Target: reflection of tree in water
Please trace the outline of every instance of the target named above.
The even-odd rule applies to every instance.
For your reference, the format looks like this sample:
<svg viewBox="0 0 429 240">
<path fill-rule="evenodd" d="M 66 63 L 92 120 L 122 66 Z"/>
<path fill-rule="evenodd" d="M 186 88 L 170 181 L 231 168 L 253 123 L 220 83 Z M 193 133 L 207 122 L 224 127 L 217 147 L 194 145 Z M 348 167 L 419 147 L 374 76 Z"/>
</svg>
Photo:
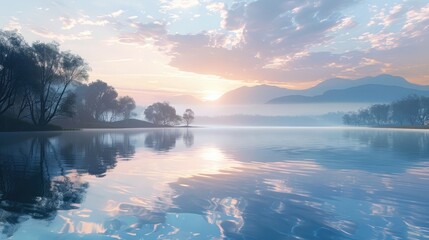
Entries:
<svg viewBox="0 0 429 240">
<path fill-rule="evenodd" d="M 3 226 L 2 233 L 7 236 L 11 236 L 17 228 L 20 222 L 24 221 L 29 217 L 37 219 L 43 219 L 50 220 L 54 218 L 58 210 L 66 210 L 75 208 L 82 202 L 87 184 L 80 182 L 78 177 L 72 180 L 68 174 L 66 174 L 64 167 L 57 154 L 55 146 L 51 143 L 46 135 L 40 135 L 28 141 L 1 149 L 0 153 L 2 160 L 0 163 L 0 221 Z"/>
<path fill-rule="evenodd" d="M 84 171 L 92 175 L 103 177 L 107 170 L 115 167 L 117 162 L 117 158 L 121 158 L 123 160 L 129 159 L 135 154 L 135 149 L 130 140 L 130 133 L 114 133 L 92 132 L 80 132 L 82 133 L 69 134 L 60 139 L 59 146 L 61 153 L 64 156 L 66 164 L 72 165 L 80 171 Z M 81 157 L 76 157 L 77 155 Z"/>
<path fill-rule="evenodd" d="M 408 155 L 412 152 L 414 156 L 420 156 L 424 158 L 428 156 L 429 152 L 429 133 L 422 131 L 418 132 L 410 131 L 384 131 L 370 130 L 366 131 L 362 130 L 351 130 L 349 131 L 345 131 L 344 136 L 345 138 L 358 140 L 361 143 L 370 147 L 374 149 L 385 150 L 389 149 L 397 154 L 401 154 Z"/>
<path fill-rule="evenodd" d="M 182 136 L 181 132 L 175 129 L 162 129 L 158 130 L 154 130 L 150 132 L 146 135 L 145 142 L 145 146 L 149 148 L 153 149 L 156 151 L 166 152 L 172 149 L 176 146 L 176 141 Z"/>
<path fill-rule="evenodd" d="M 187 129 L 186 130 L 186 131 L 183 136 L 183 140 L 186 147 L 192 147 L 194 143 L 194 136 L 192 132 L 193 131 L 191 131 Z"/>
<path fill-rule="evenodd" d="M 5 236 L 12 236 L 22 222 L 30 218 L 38 219 L 51 220 L 56 216 L 58 210 L 66 210 L 78 208 L 84 197 L 88 183 L 81 182 L 80 175 L 86 173 L 93 175 L 102 176 L 107 170 L 116 166 L 117 158 L 128 159 L 134 154 L 134 147 L 130 142 L 128 134 L 77 133 L 67 133 L 55 138 L 42 133 L 31 139 L 21 139 L 19 143 L 8 144 L 2 141 L 0 147 L 0 229 Z"/>
</svg>

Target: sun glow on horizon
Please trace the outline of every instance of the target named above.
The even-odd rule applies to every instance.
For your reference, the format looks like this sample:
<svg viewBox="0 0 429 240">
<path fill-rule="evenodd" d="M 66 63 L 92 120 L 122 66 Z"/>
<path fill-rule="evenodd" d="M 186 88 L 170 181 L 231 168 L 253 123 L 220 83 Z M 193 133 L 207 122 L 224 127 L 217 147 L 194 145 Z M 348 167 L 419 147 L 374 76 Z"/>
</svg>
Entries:
<svg viewBox="0 0 429 240">
<path fill-rule="evenodd" d="M 205 101 L 215 101 L 219 99 L 223 94 L 219 92 L 215 91 L 209 91 L 211 92 L 207 92 L 205 96 L 204 96 L 201 98 Z"/>
</svg>

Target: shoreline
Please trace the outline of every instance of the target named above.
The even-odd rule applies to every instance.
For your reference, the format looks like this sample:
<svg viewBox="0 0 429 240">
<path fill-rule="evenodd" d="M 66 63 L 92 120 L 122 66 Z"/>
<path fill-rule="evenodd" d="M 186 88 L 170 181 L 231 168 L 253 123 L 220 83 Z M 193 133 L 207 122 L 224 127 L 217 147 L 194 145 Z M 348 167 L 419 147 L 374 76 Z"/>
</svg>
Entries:
<svg viewBox="0 0 429 240">
<path fill-rule="evenodd" d="M 198 129 L 205 128 L 205 126 L 157 126 L 152 126 L 124 127 L 108 127 L 104 126 L 96 127 L 67 128 L 62 128 L 59 126 L 51 125 L 51 128 L 34 128 L 22 130 L 23 129 L 14 129 L 0 130 L 0 134 L 5 133 L 39 133 L 62 132 L 70 132 L 90 130 L 121 130 L 144 129 Z M 246 128 L 248 127 L 252 128 L 253 127 L 257 128 L 264 127 L 276 127 L 299 128 L 306 127 L 329 128 L 336 128 L 340 127 L 349 128 L 360 128 L 381 129 L 404 130 L 429 130 L 429 126 L 301 126 L 245 126 Z M 244 126 L 225 126 L 227 125 L 221 127 L 234 128 L 243 128 Z"/>
</svg>

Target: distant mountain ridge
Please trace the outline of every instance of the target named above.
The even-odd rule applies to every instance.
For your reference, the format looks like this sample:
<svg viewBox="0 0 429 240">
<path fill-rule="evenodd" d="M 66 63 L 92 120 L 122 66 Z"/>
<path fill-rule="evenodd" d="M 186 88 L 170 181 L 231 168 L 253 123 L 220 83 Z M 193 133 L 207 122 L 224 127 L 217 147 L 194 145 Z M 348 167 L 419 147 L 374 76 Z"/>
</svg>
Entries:
<svg viewBox="0 0 429 240">
<path fill-rule="evenodd" d="M 384 103 L 388 103 L 413 94 L 423 96 L 429 96 L 429 90 L 419 90 L 394 86 L 390 86 L 374 84 L 365 85 L 343 89 L 330 90 L 321 95 L 311 96 L 293 95 L 275 98 L 267 102 L 269 104 L 279 104 L 302 103 L 318 103 L 353 102 Z"/>
<path fill-rule="evenodd" d="M 326 80 L 311 88 L 304 90 L 305 94 L 300 94 L 302 95 L 313 96 L 322 94 L 328 90 L 343 89 L 365 85 L 374 84 L 374 85 L 393 86 L 419 90 L 429 90 L 429 85 L 421 85 L 415 84 L 408 82 L 404 77 L 394 76 L 386 74 L 382 74 L 374 77 L 366 77 L 353 80 L 341 78 L 335 78 Z"/>
<path fill-rule="evenodd" d="M 374 77 L 368 77 L 360 78 L 355 80 L 339 78 L 328 79 L 311 88 L 303 90 L 296 90 L 272 86 L 266 85 L 262 85 L 251 87 L 242 87 L 231 91 L 224 94 L 217 102 L 225 104 L 264 104 L 278 98 L 295 95 L 296 96 L 294 101 L 298 101 L 298 99 L 305 99 L 309 100 L 301 97 L 313 97 L 324 94 L 326 92 L 332 90 L 342 90 L 355 87 L 367 85 L 377 85 L 380 92 L 378 94 L 386 92 L 386 89 L 382 90 L 383 86 L 399 87 L 410 90 L 429 91 L 429 85 L 420 85 L 408 82 L 405 78 L 386 74 L 382 74 Z M 277 99 L 275 102 L 280 103 Z M 384 99 L 388 99 L 391 97 L 387 97 Z M 393 90 L 393 87 L 388 89 Z"/>
<path fill-rule="evenodd" d="M 251 87 L 241 87 L 228 92 L 224 94 L 221 98 L 216 101 L 217 103 L 230 104 L 257 104 L 264 103 L 268 101 L 273 98 L 297 93 L 297 90 L 293 90 L 285 88 L 275 87 L 277 86 L 261 85 Z"/>
</svg>

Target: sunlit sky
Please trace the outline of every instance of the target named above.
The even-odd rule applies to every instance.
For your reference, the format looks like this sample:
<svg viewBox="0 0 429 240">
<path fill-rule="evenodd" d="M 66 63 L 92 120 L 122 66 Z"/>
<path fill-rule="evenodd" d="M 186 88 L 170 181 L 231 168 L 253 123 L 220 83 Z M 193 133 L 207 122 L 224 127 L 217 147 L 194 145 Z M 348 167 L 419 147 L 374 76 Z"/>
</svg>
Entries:
<svg viewBox="0 0 429 240">
<path fill-rule="evenodd" d="M 63 50 L 69 50 L 84 57 L 92 68 L 90 80 L 100 79 L 114 86 L 123 95 L 132 95 L 140 105 L 178 95 L 191 95 L 201 99 L 212 100 L 229 90 L 246 85 L 268 84 L 292 88 L 306 88 L 328 78 L 337 77 L 355 78 L 384 73 L 402 76 L 415 83 L 429 84 L 429 3 L 424 0 L 322 0 L 318 1 L 290 0 L 226 1 L 206 0 L 162 0 L 158 1 L 144 0 L 49 0 L 11 1 L 1 0 L 0 17 L 0 28 L 19 31 L 29 42 L 40 40 L 45 42 L 56 41 L 60 43 Z"/>
</svg>

